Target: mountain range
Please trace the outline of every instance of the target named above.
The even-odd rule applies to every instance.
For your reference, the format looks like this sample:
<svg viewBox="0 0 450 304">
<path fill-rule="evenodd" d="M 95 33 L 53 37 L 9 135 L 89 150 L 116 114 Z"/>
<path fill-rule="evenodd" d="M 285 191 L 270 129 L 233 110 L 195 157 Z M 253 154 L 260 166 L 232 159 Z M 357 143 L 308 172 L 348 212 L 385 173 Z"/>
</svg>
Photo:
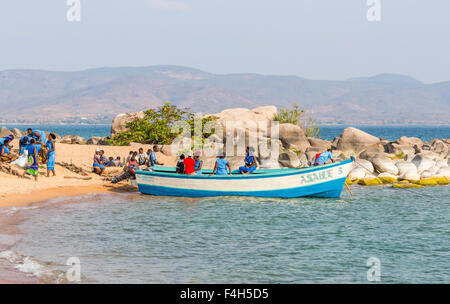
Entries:
<svg viewBox="0 0 450 304">
<path fill-rule="evenodd" d="M 383 74 L 362 78 L 352 78 L 342 81 L 314 80 L 293 76 L 285 76 L 250 74 L 234 74 L 218 75 L 191 68 L 176 66 L 151 66 L 145 67 L 100 68 L 74 72 L 63 72 L 39 70 L 8 70 L 0 72 L 0 123 L 110 123 L 112 118 L 119 113 L 133 112 L 158 106 L 167 101 L 179 106 L 203 113 L 216 113 L 224 109 L 237 107 L 252 108 L 265 105 L 289 108 L 296 103 L 313 115 L 317 122 L 324 124 L 450 124 L 450 81 L 430 84 L 426 84 L 407 76 L 392 74 Z"/>
</svg>

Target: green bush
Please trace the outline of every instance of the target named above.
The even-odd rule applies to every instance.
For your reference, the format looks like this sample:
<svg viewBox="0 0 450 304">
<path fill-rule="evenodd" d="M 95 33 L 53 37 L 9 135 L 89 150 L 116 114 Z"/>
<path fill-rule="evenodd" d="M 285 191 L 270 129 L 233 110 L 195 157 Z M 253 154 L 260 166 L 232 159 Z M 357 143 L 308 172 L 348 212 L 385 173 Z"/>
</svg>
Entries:
<svg viewBox="0 0 450 304">
<path fill-rule="evenodd" d="M 290 123 L 295 125 L 299 125 L 302 129 L 307 137 L 320 137 L 320 128 L 316 123 L 313 115 L 306 117 L 306 110 L 300 110 L 298 104 L 295 104 L 292 109 L 281 108 L 279 112 L 274 116 L 274 120 L 280 123 Z"/>
<path fill-rule="evenodd" d="M 126 127 L 130 130 L 119 134 L 110 140 L 113 145 L 129 145 L 129 143 L 134 142 L 145 144 L 171 144 L 176 137 L 181 134 L 182 130 L 176 132 L 172 132 L 172 129 L 177 121 L 185 121 L 189 123 L 192 136 L 194 135 L 194 124 L 195 114 L 188 111 L 180 109 L 175 106 L 167 102 L 162 106 L 161 106 L 156 109 L 151 109 L 144 111 L 145 117 L 126 123 Z M 208 122 L 218 119 L 211 116 L 206 118 L 201 118 L 202 128 Z M 214 131 L 202 134 L 203 138 L 210 136 Z"/>
</svg>

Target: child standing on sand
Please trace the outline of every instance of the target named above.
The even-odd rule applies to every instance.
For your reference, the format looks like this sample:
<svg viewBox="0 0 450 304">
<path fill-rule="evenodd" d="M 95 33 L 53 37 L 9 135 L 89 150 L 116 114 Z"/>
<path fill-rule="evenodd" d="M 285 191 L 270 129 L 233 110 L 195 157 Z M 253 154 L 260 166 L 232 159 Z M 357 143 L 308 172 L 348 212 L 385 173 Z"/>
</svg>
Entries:
<svg viewBox="0 0 450 304">
<path fill-rule="evenodd" d="M 22 178 L 24 178 L 26 174 L 34 177 L 35 181 L 37 181 L 39 172 L 38 171 L 39 168 L 38 145 L 36 145 L 36 141 L 33 137 L 33 139 L 31 139 L 27 149 L 28 149 L 29 165 L 25 167 L 25 170 L 23 174 L 22 173 Z"/>
</svg>

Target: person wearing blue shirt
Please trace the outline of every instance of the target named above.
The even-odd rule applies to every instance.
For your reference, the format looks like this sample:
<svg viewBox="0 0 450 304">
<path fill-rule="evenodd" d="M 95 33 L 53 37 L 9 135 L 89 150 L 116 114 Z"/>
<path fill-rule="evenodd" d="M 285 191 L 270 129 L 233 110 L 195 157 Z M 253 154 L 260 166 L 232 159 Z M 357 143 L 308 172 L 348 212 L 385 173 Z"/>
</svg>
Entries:
<svg viewBox="0 0 450 304">
<path fill-rule="evenodd" d="M 196 176 L 197 175 L 202 175 L 202 172 L 203 160 L 200 159 L 200 151 L 198 151 L 194 153 L 194 158 L 195 164 L 194 168 Z"/>
<path fill-rule="evenodd" d="M 19 154 L 22 155 L 26 151 L 29 144 L 29 142 L 30 138 L 28 136 L 24 136 L 20 138 L 19 143 Z"/>
<path fill-rule="evenodd" d="M 55 171 L 55 162 L 56 158 L 55 149 L 55 143 L 56 135 L 52 133 L 50 133 L 47 140 L 46 145 L 48 149 L 47 156 L 47 177 L 51 176 L 50 175 L 50 172 L 52 172 L 53 176 L 56 176 Z"/>
<path fill-rule="evenodd" d="M 334 161 L 331 151 L 333 150 L 329 149 L 325 152 L 321 153 L 319 157 L 315 160 L 314 166 L 317 166 L 324 165 L 327 161 L 329 158 L 333 163 Z"/>
<path fill-rule="evenodd" d="M 27 131 L 27 136 L 35 139 L 37 143 L 41 142 L 41 143 L 45 144 L 45 141 L 46 137 L 44 132 L 40 130 L 34 130 L 30 128 L 28 128 Z"/>
<path fill-rule="evenodd" d="M 212 174 L 210 175 L 215 175 L 213 174 L 220 175 L 227 175 L 227 174 L 231 175 L 231 168 L 229 163 L 227 159 L 225 159 L 225 157 L 224 153 L 220 153 L 218 158 L 216 160 L 215 166 Z"/>
<path fill-rule="evenodd" d="M 9 142 L 12 142 L 13 138 L 14 140 L 14 135 L 10 134 L 12 135 L 5 136 L 7 137 L 0 138 L 0 145 L 3 145 L 5 142 L 5 140 L 9 140 Z"/>
<path fill-rule="evenodd" d="M 8 162 L 13 160 L 13 158 L 11 154 L 10 147 L 9 145 L 10 141 L 9 139 L 6 139 L 2 142 L 4 143 L 0 145 L 0 160 L 2 161 L 6 161 Z"/>
<path fill-rule="evenodd" d="M 148 167 L 151 167 L 157 165 L 164 165 L 164 164 L 157 161 L 156 151 L 157 152 L 159 152 L 159 147 L 156 145 L 153 146 L 153 151 L 151 152 L 149 156 Z"/>
<path fill-rule="evenodd" d="M 256 168 L 256 162 L 254 157 L 253 154 L 254 149 L 251 147 L 247 147 L 246 150 L 246 156 L 244 160 L 245 165 L 240 167 L 239 168 L 239 172 L 242 174 L 249 174 L 253 172 Z"/>
<path fill-rule="evenodd" d="M 22 179 L 26 174 L 33 176 L 36 182 L 39 174 L 38 169 L 39 171 L 39 158 L 38 154 L 41 148 L 41 145 L 36 145 L 36 141 L 34 138 L 30 140 L 30 143 L 27 148 L 28 151 L 29 165 L 25 167 L 25 171 L 22 175 Z"/>
</svg>

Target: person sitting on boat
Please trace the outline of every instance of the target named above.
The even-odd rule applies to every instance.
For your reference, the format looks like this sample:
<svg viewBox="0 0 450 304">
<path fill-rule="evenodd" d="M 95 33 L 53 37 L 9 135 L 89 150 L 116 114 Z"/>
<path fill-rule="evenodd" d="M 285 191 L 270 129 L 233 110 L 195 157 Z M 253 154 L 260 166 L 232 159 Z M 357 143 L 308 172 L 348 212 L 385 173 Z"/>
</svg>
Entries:
<svg viewBox="0 0 450 304">
<path fill-rule="evenodd" d="M 184 167 L 183 173 L 189 175 L 195 175 L 195 160 L 189 155 L 188 157 L 184 159 L 183 163 Z"/>
<path fill-rule="evenodd" d="M 184 171 L 184 162 L 183 164 L 185 157 L 185 156 L 186 155 L 182 154 L 181 153 L 180 158 L 177 162 L 176 167 L 176 171 L 178 174 L 182 174 Z"/>
<path fill-rule="evenodd" d="M 30 138 L 28 136 L 24 136 L 20 138 L 19 143 L 19 153 L 20 155 L 24 154 L 24 153 L 27 149 L 29 144 Z"/>
<path fill-rule="evenodd" d="M 194 168 L 196 176 L 197 175 L 202 175 L 202 170 L 203 160 L 200 159 L 200 155 L 201 153 L 202 152 L 198 151 L 194 153 L 194 158 L 195 164 Z"/>
<path fill-rule="evenodd" d="M 324 165 L 327 161 L 329 158 L 333 163 L 334 161 L 331 151 L 332 152 L 331 148 L 326 151 L 320 154 L 320 156 L 315 160 L 314 165 L 315 166 L 317 166 Z"/>
<path fill-rule="evenodd" d="M 221 152 L 216 160 L 214 169 L 212 175 L 216 174 L 217 175 L 227 175 L 227 174 L 231 175 L 231 168 L 229 163 L 227 159 L 225 159 L 225 154 L 222 152 Z"/>
<path fill-rule="evenodd" d="M 249 174 L 253 172 L 256 168 L 257 166 L 255 158 L 253 155 L 254 150 L 253 147 L 247 147 L 246 150 L 246 156 L 244 160 L 245 165 L 240 167 L 239 168 L 239 172 L 242 174 Z"/>
<path fill-rule="evenodd" d="M 55 171 L 55 161 L 56 157 L 55 150 L 55 143 L 56 135 L 52 133 L 48 134 L 48 139 L 46 143 L 46 147 L 48 148 L 47 157 L 47 177 L 51 176 L 50 175 L 50 172 L 52 172 L 53 176 L 56 176 Z"/>
<path fill-rule="evenodd" d="M 157 152 L 159 152 L 159 147 L 156 145 L 153 146 L 153 151 L 150 153 L 148 165 L 150 168 L 150 166 L 152 167 L 156 165 L 164 165 L 164 164 L 157 161 L 156 151 Z"/>
<path fill-rule="evenodd" d="M 37 181 L 39 172 L 38 173 L 39 167 L 39 158 L 38 154 L 40 150 L 41 145 L 36 145 L 36 139 L 32 138 L 27 148 L 29 161 L 27 167 L 26 165 L 25 170 L 23 173 L 21 177 L 24 178 L 26 174 L 34 177 L 35 181 Z"/>
<path fill-rule="evenodd" d="M 98 147 L 97 149 L 93 159 L 93 171 L 99 175 L 101 176 L 102 175 L 105 168 L 104 165 L 102 155 L 102 149 L 101 151 Z"/>
</svg>

